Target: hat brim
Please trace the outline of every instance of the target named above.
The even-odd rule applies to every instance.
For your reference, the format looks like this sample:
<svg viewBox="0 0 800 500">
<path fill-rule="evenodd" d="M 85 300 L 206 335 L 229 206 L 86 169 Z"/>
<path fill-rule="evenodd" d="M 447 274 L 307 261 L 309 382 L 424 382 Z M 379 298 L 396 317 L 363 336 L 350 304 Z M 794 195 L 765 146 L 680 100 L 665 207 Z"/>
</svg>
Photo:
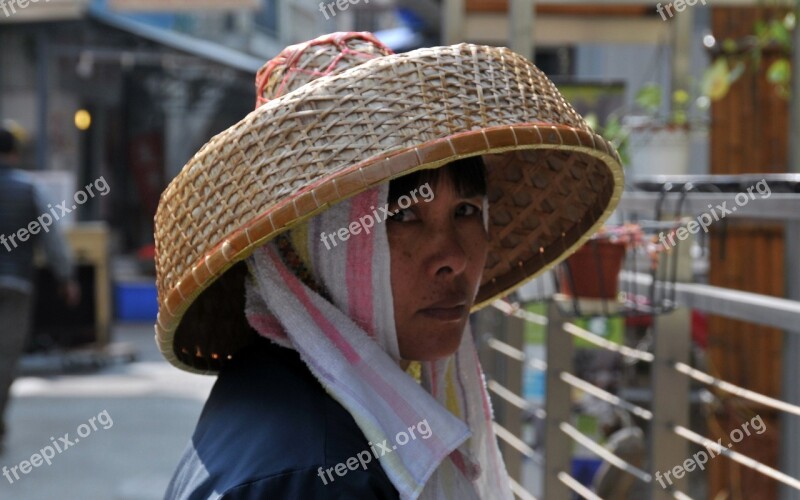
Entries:
<svg viewBox="0 0 800 500">
<path fill-rule="evenodd" d="M 159 306 L 156 337 L 163 355 L 178 368 L 201 373 L 215 373 L 236 351 L 250 343 L 252 332 L 244 319 L 243 268 L 239 263 L 267 241 L 338 202 L 380 184 L 419 169 L 436 168 L 463 157 L 483 155 L 487 166 L 487 183 L 490 206 L 490 250 L 475 308 L 506 294 L 557 263 L 581 246 L 612 212 L 621 196 L 624 176 L 616 150 L 590 129 L 560 95 L 553 84 L 531 62 L 507 49 L 463 44 L 450 47 L 435 47 L 375 59 L 341 73 L 320 78 L 266 104 L 214 138 L 198 152 L 162 194 L 156 218 L 156 257 Z"/>
</svg>

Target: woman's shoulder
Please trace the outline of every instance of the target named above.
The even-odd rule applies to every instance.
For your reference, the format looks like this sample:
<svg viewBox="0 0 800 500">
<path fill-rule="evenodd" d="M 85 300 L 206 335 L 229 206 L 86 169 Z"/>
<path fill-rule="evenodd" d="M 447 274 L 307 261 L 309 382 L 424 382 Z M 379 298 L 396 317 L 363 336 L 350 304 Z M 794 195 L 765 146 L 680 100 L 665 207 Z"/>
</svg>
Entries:
<svg viewBox="0 0 800 500">
<path fill-rule="evenodd" d="M 331 409 L 330 398 L 303 363 L 295 351 L 281 347 L 263 339 L 235 357 L 233 362 L 221 371 L 201 415 L 193 440 L 214 453 L 258 453 L 261 458 L 251 457 L 262 463 L 274 459 L 284 463 L 291 460 L 309 458 L 321 461 L 326 430 L 330 427 Z"/>
<path fill-rule="evenodd" d="M 302 483 L 316 481 L 304 487 L 325 487 L 324 491 L 332 493 L 341 488 L 373 483 L 379 486 L 391 485 L 377 461 L 358 471 L 348 470 L 347 477 L 336 475 L 336 466 L 369 449 L 368 442 L 350 414 L 328 394 L 311 373 L 295 351 L 283 348 L 264 340 L 249 347 L 221 372 L 201 415 L 190 445 L 195 460 L 187 461 L 176 474 L 191 478 L 202 478 L 205 485 L 213 485 L 212 491 L 249 492 L 272 488 L 300 488 Z M 229 498 L 260 498 L 249 494 Z M 191 469 L 203 467 L 202 474 Z M 318 477 L 321 469 L 326 482 Z"/>
<path fill-rule="evenodd" d="M 397 491 L 385 475 L 359 469 L 350 472 L 345 476 L 337 477 L 332 481 L 328 478 L 323 467 L 316 469 L 310 468 L 286 472 L 278 475 L 258 479 L 235 486 L 224 492 L 220 498 L 226 500 L 250 500 L 270 498 L 326 499 L 357 498 L 367 500 L 376 499 L 400 499 Z"/>
</svg>

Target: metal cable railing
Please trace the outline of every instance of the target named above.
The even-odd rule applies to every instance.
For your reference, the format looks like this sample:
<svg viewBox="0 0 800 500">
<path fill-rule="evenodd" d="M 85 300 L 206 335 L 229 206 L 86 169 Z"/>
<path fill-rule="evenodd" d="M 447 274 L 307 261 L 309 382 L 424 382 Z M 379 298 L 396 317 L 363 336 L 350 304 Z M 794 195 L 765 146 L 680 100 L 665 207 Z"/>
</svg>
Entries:
<svg viewBox="0 0 800 500">
<path fill-rule="evenodd" d="M 659 483 L 657 472 L 671 470 L 688 460 L 690 444 L 699 445 L 718 452 L 737 464 L 770 478 L 789 490 L 800 490 L 800 469 L 800 461 L 787 458 L 800 443 L 788 442 L 787 437 L 796 436 L 798 419 L 781 420 L 782 471 L 729 448 L 727 441 L 721 445 L 688 428 L 692 381 L 740 399 L 779 412 L 779 416 L 800 416 L 800 401 L 796 400 L 797 391 L 787 390 L 795 381 L 783 367 L 784 400 L 741 387 L 690 365 L 689 309 L 780 329 L 788 334 L 786 346 L 795 345 L 800 336 L 800 301 L 700 284 L 675 282 L 677 269 L 673 253 L 671 274 L 665 277 L 630 268 L 619 273 L 622 290 L 633 289 L 634 301 L 638 300 L 636 289 L 653 289 L 659 281 L 671 281 L 666 299 L 670 307 L 653 310 L 652 334 L 646 337 L 652 344 L 645 351 L 616 343 L 572 322 L 574 317 L 600 316 L 621 305 L 613 299 L 594 301 L 560 295 L 546 294 L 548 313 L 541 314 L 526 310 L 523 306 L 500 300 L 493 303 L 494 309 L 523 322 L 508 321 L 517 332 L 500 338 L 489 337 L 485 343 L 494 358 L 499 358 L 496 369 L 506 371 L 505 376 L 489 382 L 489 389 L 500 403 L 516 410 L 507 414 L 520 418 L 519 410 L 543 420 L 544 425 L 536 428 L 537 443 L 541 443 L 539 432 L 544 432 L 544 497 L 558 500 L 575 495 L 594 500 L 602 498 L 579 480 L 580 472 L 570 472 L 571 446 L 562 445 L 565 436 L 591 451 L 609 465 L 639 480 L 638 486 L 650 488 L 650 496 L 670 496 L 679 500 L 692 499 L 682 489 L 687 485 L 685 475 L 677 476 L 666 486 Z M 644 470 L 610 451 L 570 423 L 575 407 L 570 395 L 573 389 L 638 418 L 649 428 L 649 462 Z M 626 393 L 637 398 L 636 404 L 573 373 L 575 338 L 630 360 L 647 364 L 651 389 Z M 675 184 L 676 189 L 660 186 L 661 193 L 626 192 L 618 208 L 637 214 L 651 211 L 655 202 L 660 208 L 668 199 L 677 200 L 675 218 L 702 213 L 710 203 L 723 203 L 730 198 L 730 193 L 707 193 L 684 181 Z M 800 195 L 782 193 L 777 188 L 774 194 L 728 215 L 739 218 L 800 221 Z M 520 366 L 546 373 L 544 394 L 538 387 L 533 403 L 521 397 Z M 534 325 L 538 347 L 531 351 L 524 347 L 522 325 Z M 510 422 L 497 436 L 505 442 L 519 445 L 510 429 L 522 427 Z M 581 303 L 582 314 L 569 314 L 569 310 L 559 306 L 563 300 Z M 514 480 L 514 494 L 527 500 L 531 495 Z M 715 175 L 705 181 L 720 181 Z M 518 446 L 526 453 L 535 450 Z M 546 361 L 538 358 L 545 352 Z"/>
<path fill-rule="evenodd" d="M 563 328 L 564 331 L 574 336 L 591 343 L 597 346 L 620 354 L 624 356 L 646 362 L 652 362 L 655 356 L 651 353 L 632 348 L 614 343 L 579 326 L 572 323 L 564 323 Z"/>
<path fill-rule="evenodd" d="M 557 475 L 558 480 L 560 481 L 571 490 L 587 500 L 604 500 L 595 494 L 574 478 L 565 472 L 561 471 Z"/>
<path fill-rule="evenodd" d="M 618 457 L 566 422 L 561 422 L 559 427 L 562 432 L 616 467 L 644 482 L 651 482 L 652 478 L 650 474 Z M 560 371 L 560 378 L 565 384 L 579 389 L 613 405 L 620 407 L 645 420 L 649 420 L 653 417 L 650 411 L 628 402 L 615 395 L 577 377 L 567 371 Z M 644 361 L 652 361 L 653 357 L 651 353 L 618 345 L 576 325 L 568 323 L 563 326 L 565 332 L 599 346 L 617 352 L 621 355 Z M 485 341 L 486 346 L 496 352 L 514 360 L 540 370 L 547 370 L 547 363 L 539 359 L 527 357 L 523 351 L 507 343 L 489 336 Z M 546 412 L 540 408 L 533 408 L 529 402 L 495 380 L 488 380 L 487 387 L 491 392 L 516 408 L 531 412 L 539 418 L 546 418 Z M 495 301 L 494 307 L 506 314 L 540 325 L 546 325 L 548 321 L 547 317 L 526 311 L 505 301 Z M 497 424 L 495 429 L 499 439 L 507 443 L 526 457 L 541 460 L 534 450 L 501 425 Z M 586 498 L 600 498 L 564 471 L 558 475 L 560 481 L 576 493 Z M 520 499 L 531 494 L 516 483 L 514 492 Z"/>
<path fill-rule="evenodd" d="M 524 399 L 494 380 L 489 380 L 487 383 L 487 388 L 492 392 L 519 409 L 530 412 L 539 418 L 546 419 L 546 413 L 544 409 L 532 407 L 527 400 Z"/>
<path fill-rule="evenodd" d="M 484 340 L 486 345 L 494 352 L 538 370 L 548 370 L 551 375 L 557 376 L 560 382 L 625 411 L 646 421 L 652 421 L 655 415 L 652 411 L 630 402 L 585 380 L 563 369 L 553 371 L 547 362 L 540 359 L 527 356 L 523 350 L 496 338 L 490 337 Z M 696 381 L 759 404 L 787 413 L 800 416 L 800 407 L 732 384 L 690 366 L 682 361 L 670 361 L 669 368 Z M 670 429 L 675 435 L 693 443 L 715 449 L 732 460 L 792 488 L 800 489 L 800 480 L 792 477 L 743 454 L 721 446 L 682 425 L 673 425 Z M 592 452 L 606 462 L 645 483 L 654 483 L 652 474 L 624 460 L 582 433 L 567 421 L 557 421 L 557 427 L 562 433 Z M 625 357 L 652 364 L 658 361 L 655 354 L 615 343 L 573 323 L 563 322 L 560 328 L 571 336 Z M 493 379 L 487 384 L 490 391 L 507 403 L 543 419 L 548 416 L 544 409 L 536 407 L 507 387 Z M 497 300 L 493 307 L 507 315 L 540 325 L 548 325 L 548 317 L 523 310 L 519 305 Z M 542 459 L 536 451 L 504 427 L 497 424 L 496 431 L 499 439 L 507 443 L 522 454 L 540 464 Z M 584 498 L 594 499 L 601 498 L 562 469 L 555 478 L 568 489 Z M 514 493 L 519 498 L 532 498 L 531 494 L 515 481 Z M 682 500 L 692 498 L 673 486 L 668 492 L 672 497 Z"/>
<path fill-rule="evenodd" d="M 497 300 L 492 303 L 493 307 L 510 316 L 516 317 L 532 323 L 541 325 L 543 326 L 548 324 L 548 319 L 546 316 L 526 311 L 517 304 L 513 304 L 503 300 Z"/>
<path fill-rule="evenodd" d="M 519 498 L 522 500 L 537 500 L 537 498 L 528 492 L 525 488 L 512 478 L 510 478 L 511 491 Z"/>
<path fill-rule="evenodd" d="M 494 431 L 498 438 L 509 444 L 526 457 L 531 459 L 540 465 L 543 465 L 543 460 L 539 454 L 523 441 L 499 424 L 495 422 L 493 422 Z"/>
<path fill-rule="evenodd" d="M 740 453 L 736 452 L 698 434 L 682 426 L 675 426 L 673 430 L 678 435 L 688 440 L 706 448 L 714 448 L 716 453 L 723 455 L 749 468 L 795 489 L 800 490 L 800 481 L 760 462 Z M 732 446 L 732 443 L 726 446 Z"/>
<path fill-rule="evenodd" d="M 562 432 L 603 459 L 610 464 L 646 483 L 649 483 L 653 480 L 651 474 L 623 460 L 579 431 L 573 426 L 565 422 L 560 422 L 559 427 Z"/>
<path fill-rule="evenodd" d="M 518 361 L 525 362 L 532 368 L 543 371 L 547 369 L 547 363 L 537 358 L 528 358 L 524 352 L 510 345 L 495 338 L 489 337 L 486 341 L 487 346 L 509 357 Z"/>
<path fill-rule="evenodd" d="M 693 500 L 693 498 L 686 494 L 680 491 L 676 490 L 672 492 L 673 499 L 674 498 L 678 500 Z"/>
<path fill-rule="evenodd" d="M 678 372 L 685 374 L 697 381 L 717 388 L 721 390 L 747 400 L 784 412 L 800 416 L 800 406 L 794 405 L 741 387 L 712 376 L 706 373 L 691 367 L 684 363 L 678 362 L 673 365 Z"/>
<path fill-rule="evenodd" d="M 631 403 L 615 395 L 577 377 L 567 372 L 560 372 L 560 379 L 571 386 L 612 405 L 628 411 L 634 415 L 646 420 L 651 420 L 653 416 L 652 412 Z"/>
</svg>

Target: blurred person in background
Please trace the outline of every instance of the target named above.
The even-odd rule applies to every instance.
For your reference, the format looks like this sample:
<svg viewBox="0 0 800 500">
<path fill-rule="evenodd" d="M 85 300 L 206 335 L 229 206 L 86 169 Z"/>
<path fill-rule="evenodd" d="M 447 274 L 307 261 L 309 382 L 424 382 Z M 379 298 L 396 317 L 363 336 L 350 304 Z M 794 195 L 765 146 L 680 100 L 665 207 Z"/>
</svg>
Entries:
<svg viewBox="0 0 800 500">
<path fill-rule="evenodd" d="M 36 219 L 49 212 L 39 191 L 30 176 L 18 169 L 23 136 L 21 129 L 11 122 L 4 122 L 0 127 L 0 453 L 6 432 L 5 415 L 9 400 L 11 384 L 29 332 L 34 293 L 34 250 L 37 243 L 43 244 L 50 267 L 61 285 L 61 293 L 70 307 L 77 305 L 81 292 L 73 276 L 73 264 L 67 243 L 57 228 L 52 226 L 43 231 Z"/>
</svg>

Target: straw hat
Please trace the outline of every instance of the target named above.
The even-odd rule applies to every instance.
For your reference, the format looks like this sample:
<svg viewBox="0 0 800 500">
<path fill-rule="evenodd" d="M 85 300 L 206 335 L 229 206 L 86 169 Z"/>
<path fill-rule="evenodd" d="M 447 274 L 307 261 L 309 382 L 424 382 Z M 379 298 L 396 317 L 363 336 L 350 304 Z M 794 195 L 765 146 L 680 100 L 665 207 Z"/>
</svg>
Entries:
<svg viewBox="0 0 800 500">
<path fill-rule="evenodd" d="M 513 290 L 576 250 L 605 220 L 617 204 L 624 183 L 618 152 L 605 140 L 593 132 L 560 94 L 551 81 L 528 60 L 506 48 L 462 44 L 394 54 L 368 33 L 337 33 L 289 47 L 257 73 L 258 108 L 204 145 L 163 192 L 155 219 L 156 262 L 159 310 L 155 337 L 164 356 L 175 366 L 193 372 L 214 373 L 255 335 L 244 317 L 244 260 L 260 245 L 336 203 L 379 184 L 419 169 L 439 167 L 460 158 L 482 154 L 486 164 L 490 220 L 490 249 L 475 309 Z"/>
</svg>

